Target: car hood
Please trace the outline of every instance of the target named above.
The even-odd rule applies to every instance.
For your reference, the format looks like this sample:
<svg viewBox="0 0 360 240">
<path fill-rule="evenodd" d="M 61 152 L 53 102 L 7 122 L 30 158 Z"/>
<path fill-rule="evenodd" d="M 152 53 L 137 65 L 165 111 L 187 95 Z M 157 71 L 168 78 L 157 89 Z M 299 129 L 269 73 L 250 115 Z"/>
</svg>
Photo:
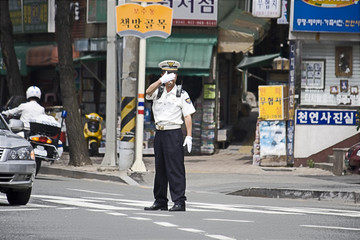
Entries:
<svg viewBox="0 0 360 240">
<path fill-rule="evenodd" d="M 6 130 L 0 130 L 0 148 L 8 148 L 26 146 L 26 147 L 31 145 L 30 144 L 27 140 L 20 136 L 10 131 Z"/>
</svg>

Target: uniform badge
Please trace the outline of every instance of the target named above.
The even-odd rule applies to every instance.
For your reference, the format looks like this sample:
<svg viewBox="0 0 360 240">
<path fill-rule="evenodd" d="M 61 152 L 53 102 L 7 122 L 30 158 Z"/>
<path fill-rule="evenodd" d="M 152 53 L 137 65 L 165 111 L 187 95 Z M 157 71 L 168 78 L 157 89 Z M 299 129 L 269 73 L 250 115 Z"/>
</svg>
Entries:
<svg viewBox="0 0 360 240">
<path fill-rule="evenodd" d="M 191 100 L 192 99 L 188 98 L 184 100 L 189 104 L 191 104 Z"/>
</svg>

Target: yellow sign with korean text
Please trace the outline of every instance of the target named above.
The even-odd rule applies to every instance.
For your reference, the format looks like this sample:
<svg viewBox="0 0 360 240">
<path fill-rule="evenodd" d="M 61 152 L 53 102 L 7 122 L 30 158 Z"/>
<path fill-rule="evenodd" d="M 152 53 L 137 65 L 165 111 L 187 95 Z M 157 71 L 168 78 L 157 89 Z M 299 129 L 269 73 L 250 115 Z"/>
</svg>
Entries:
<svg viewBox="0 0 360 240">
<path fill-rule="evenodd" d="M 271 85 L 267 86 L 259 86 L 259 118 L 265 120 L 286 120 L 288 115 L 286 112 L 288 102 L 286 98 L 287 94 L 286 86 L 280 85 Z"/>
<path fill-rule="evenodd" d="M 116 7 L 116 32 L 121 36 L 136 36 L 140 38 L 157 37 L 167 38 L 171 34 L 172 24 L 172 18 L 173 12 L 172 8 L 167 7 L 162 5 L 151 5 L 144 7 L 138 4 L 128 3 Z"/>
</svg>

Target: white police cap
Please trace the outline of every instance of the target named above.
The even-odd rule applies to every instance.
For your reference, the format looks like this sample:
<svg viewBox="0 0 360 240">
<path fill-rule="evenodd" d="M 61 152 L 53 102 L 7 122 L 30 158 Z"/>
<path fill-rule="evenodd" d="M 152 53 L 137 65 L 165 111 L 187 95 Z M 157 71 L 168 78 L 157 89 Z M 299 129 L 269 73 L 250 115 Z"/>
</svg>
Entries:
<svg viewBox="0 0 360 240">
<path fill-rule="evenodd" d="M 158 66 L 164 71 L 177 71 L 180 66 L 180 63 L 178 61 L 172 60 L 165 60 L 161 62 L 160 62 Z"/>
</svg>

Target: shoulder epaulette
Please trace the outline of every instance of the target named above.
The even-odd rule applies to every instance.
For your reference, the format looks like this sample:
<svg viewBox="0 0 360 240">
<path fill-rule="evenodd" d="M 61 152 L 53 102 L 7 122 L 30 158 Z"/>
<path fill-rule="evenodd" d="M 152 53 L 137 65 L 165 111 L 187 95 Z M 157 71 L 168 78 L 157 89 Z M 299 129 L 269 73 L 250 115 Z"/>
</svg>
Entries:
<svg viewBox="0 0 360 240">
<path fill-rule="evenodd" d="M 161 96 L 164 90 L 164 86 L 163 85 L 159 87 L 158 90 L 157 98 L 155 99 L 159 99 Z"/>
</svg>

